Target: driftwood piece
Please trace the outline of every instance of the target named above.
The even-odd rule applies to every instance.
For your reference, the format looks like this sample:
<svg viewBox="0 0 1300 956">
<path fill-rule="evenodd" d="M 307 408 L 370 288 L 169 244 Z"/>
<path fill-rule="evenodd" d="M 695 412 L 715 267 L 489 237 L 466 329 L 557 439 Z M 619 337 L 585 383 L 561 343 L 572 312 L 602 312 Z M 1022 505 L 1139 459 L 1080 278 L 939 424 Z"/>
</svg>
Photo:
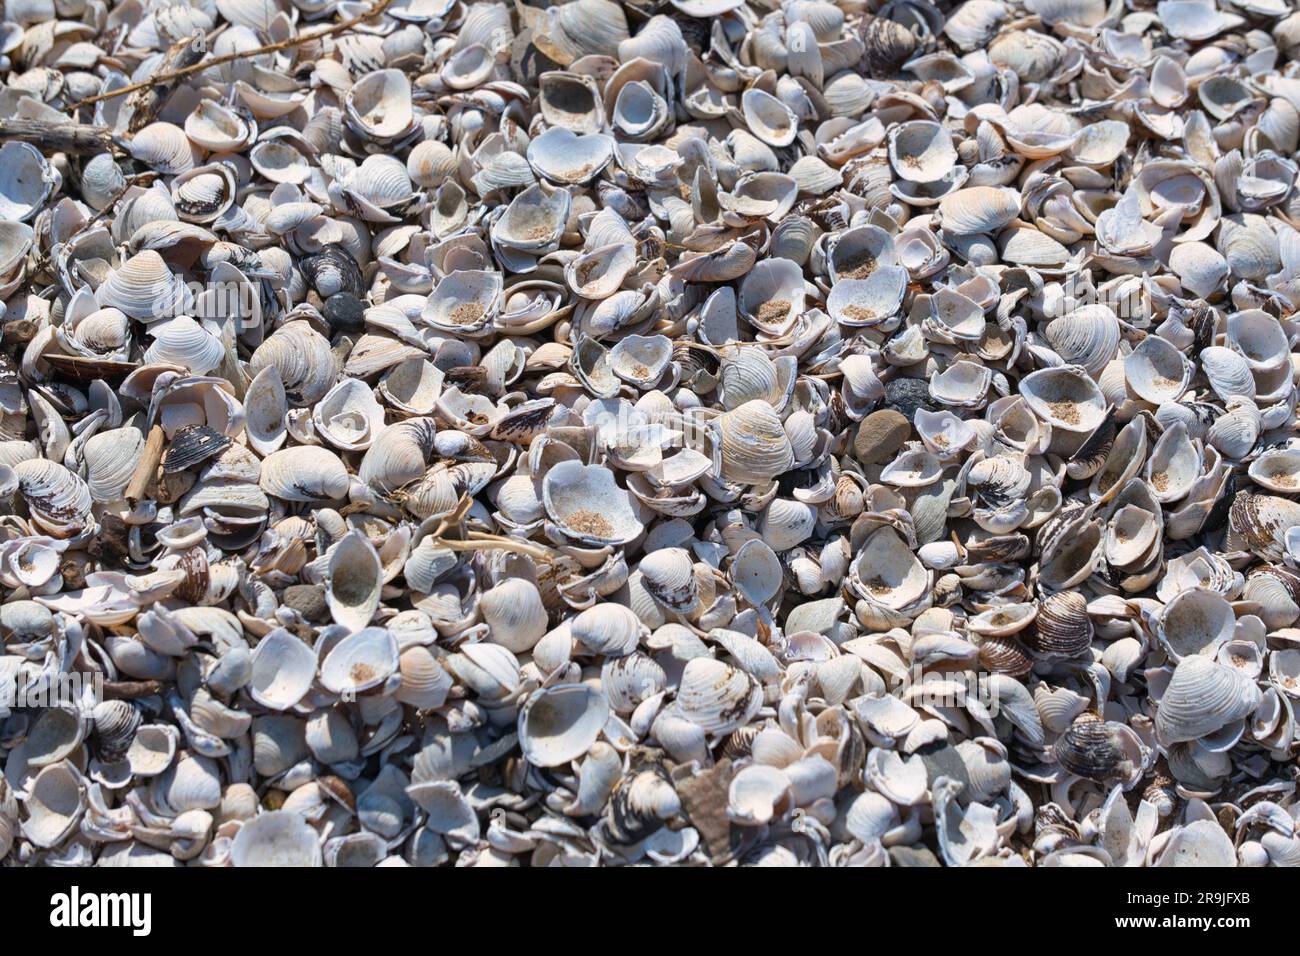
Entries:
<svg viewBox="0 0 1300 956">
<path fill-rule="evenodd" d="M 148 436 L 142 455 L 126 488 L 124 496 L 128 502 L 133 504 L 144 498 L 146 488 L 156 475 L 163 451 L 165 436 L 161 426 L 154 425 Z"/>
<path fill-rule="evenodd" d="M 132 93 L 124 106 L 128 118 L 126 128 L 129 134 L 133 134 L 156 120 L 163 106 L 187 68 L 197 64 L 207 53 L 207 44 L 201 33 L 173 44 L 168 51 L 155 75 L 154 81 Z"/>
<path fill-rule="evenodd" d="M 165 688 L 163 682 L 156 680 L 146 680 L 144 681 L 105 681 L 102 687 L 104 699 L 109 700 L 115 699 L 132 700 L 161 694 Z"/>
<path fill-rule="evenodd" d="M 10 119 L 0 119 L 0 141 L 19 139 L 30 143 L 43 152 L 60 152 L 82 154 L 110 151 L 117 145 L 112 133 L 108 128 L 71 122 L 56 124 L 32 120 Z"/>
</svg>

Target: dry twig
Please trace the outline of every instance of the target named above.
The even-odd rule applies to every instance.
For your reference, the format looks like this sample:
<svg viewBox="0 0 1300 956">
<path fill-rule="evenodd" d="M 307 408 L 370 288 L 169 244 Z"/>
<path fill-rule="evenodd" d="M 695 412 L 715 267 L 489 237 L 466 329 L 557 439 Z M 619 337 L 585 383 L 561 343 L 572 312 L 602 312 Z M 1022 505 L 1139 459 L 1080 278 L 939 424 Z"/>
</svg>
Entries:
<svg viewBox="0 0 1300 956">
<path fill-rule="evenodd" d="M 369 11 L 335 26 L 311 33 L 270 44 L 250 50 L 240 51 L 205 60 L 154 76 L 147 80 L 93 96 L 73 104 L 69 109 L 75 110 L 94 103 L 132 93 L 162 84 L 168 84 L 175 80 L 208 68 L 283 50 L 347 32 L 363 22 L 379 15 L 391 4 L 393 0 L 379 0 L 374 8 Z"/>
</svg>

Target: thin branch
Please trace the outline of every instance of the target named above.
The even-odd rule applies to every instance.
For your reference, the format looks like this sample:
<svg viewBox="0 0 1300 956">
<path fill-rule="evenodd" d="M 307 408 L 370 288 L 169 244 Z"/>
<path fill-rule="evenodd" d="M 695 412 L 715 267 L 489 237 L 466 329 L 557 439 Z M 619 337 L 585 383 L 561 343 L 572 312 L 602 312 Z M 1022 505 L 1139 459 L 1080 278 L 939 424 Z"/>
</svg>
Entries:
<svg viewBox="0 0 1300 956">
<path fill-rule="evenodd" d="M 509 551 L 539 560 L 550 562 L 555 559 L 554 553 L 549 549 L 523 542 L 509 537 L 488 535 L 480 533 L 471 533 L 475 535 L 473 540 L 434 538 L 439 545 L 453 551 L 471 551 L 500 550 Z"/>
<path fill-rule="evenodd" d="M 337 25 L 312 33 L 288 39 L 250 50 L 240 51 L 220 56 L 152 77 L 147 80 L 103 93 L 81 100 L 68 108 L 73 110 L 105 100 L 129 94 L 160 84 L 164 84 L 208 68 L 283 50 L 347 32 L 363 22 L 383 13 L 394 0 L 380 0 L 372 10 Z"/>
</svg>

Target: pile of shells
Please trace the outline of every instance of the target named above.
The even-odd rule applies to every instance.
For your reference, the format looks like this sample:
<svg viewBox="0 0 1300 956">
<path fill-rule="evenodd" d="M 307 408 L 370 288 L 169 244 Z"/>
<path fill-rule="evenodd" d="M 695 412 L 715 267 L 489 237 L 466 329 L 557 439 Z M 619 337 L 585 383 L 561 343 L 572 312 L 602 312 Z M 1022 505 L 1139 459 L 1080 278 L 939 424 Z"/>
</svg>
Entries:
<svg viewBox="0 0 1300 956">
<path fill-rule="evenodd" d="M 1300 439 L 1296 422 L 1300 289 L 1300 15 L 1287 0 L 702 0 L 471 2 L 464 0 L 7 0 L 0 35 L 0 859 L 10 865 L 1300 865 L 1296 703 L 1300 696 Z"/>
</svg>

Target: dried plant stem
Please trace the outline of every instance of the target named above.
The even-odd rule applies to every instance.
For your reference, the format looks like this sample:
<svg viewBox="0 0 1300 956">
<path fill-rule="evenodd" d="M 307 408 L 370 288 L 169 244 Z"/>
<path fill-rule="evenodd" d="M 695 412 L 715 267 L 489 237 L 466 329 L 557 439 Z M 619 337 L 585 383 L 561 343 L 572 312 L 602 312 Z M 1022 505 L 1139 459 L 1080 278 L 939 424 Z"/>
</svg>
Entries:
<svg viewBox="0 0 1300 956">
<path fill-rule="evenodd" d="M 392 0 L 380 0 L 371 10 L 340 24 L 311 33 L 270 44 L 250 50 L 240 51 L 205 60 L 154 76 L 147 80 L 84 99 L 69 107 L 73 110 L 105 100 L 133 93 L 163 84 L 168 84 L 179 78 L 216 66 L 283 50 L 347 32 L 363 22 L 381 14 L 391 5 Z"/>
<path fill-rule="evenodd" d="M 438 544 L 454 551 L 474 551 L 503 550 L 521 554 L 538 560 L 549 561 L 554 560 L 554 554 L 550 549 L 526 543 L 509 537 L 492 535 L 479 532 L 470 532 L 470 539 L 453 539 L 437 538 Z"/>
</svg>

